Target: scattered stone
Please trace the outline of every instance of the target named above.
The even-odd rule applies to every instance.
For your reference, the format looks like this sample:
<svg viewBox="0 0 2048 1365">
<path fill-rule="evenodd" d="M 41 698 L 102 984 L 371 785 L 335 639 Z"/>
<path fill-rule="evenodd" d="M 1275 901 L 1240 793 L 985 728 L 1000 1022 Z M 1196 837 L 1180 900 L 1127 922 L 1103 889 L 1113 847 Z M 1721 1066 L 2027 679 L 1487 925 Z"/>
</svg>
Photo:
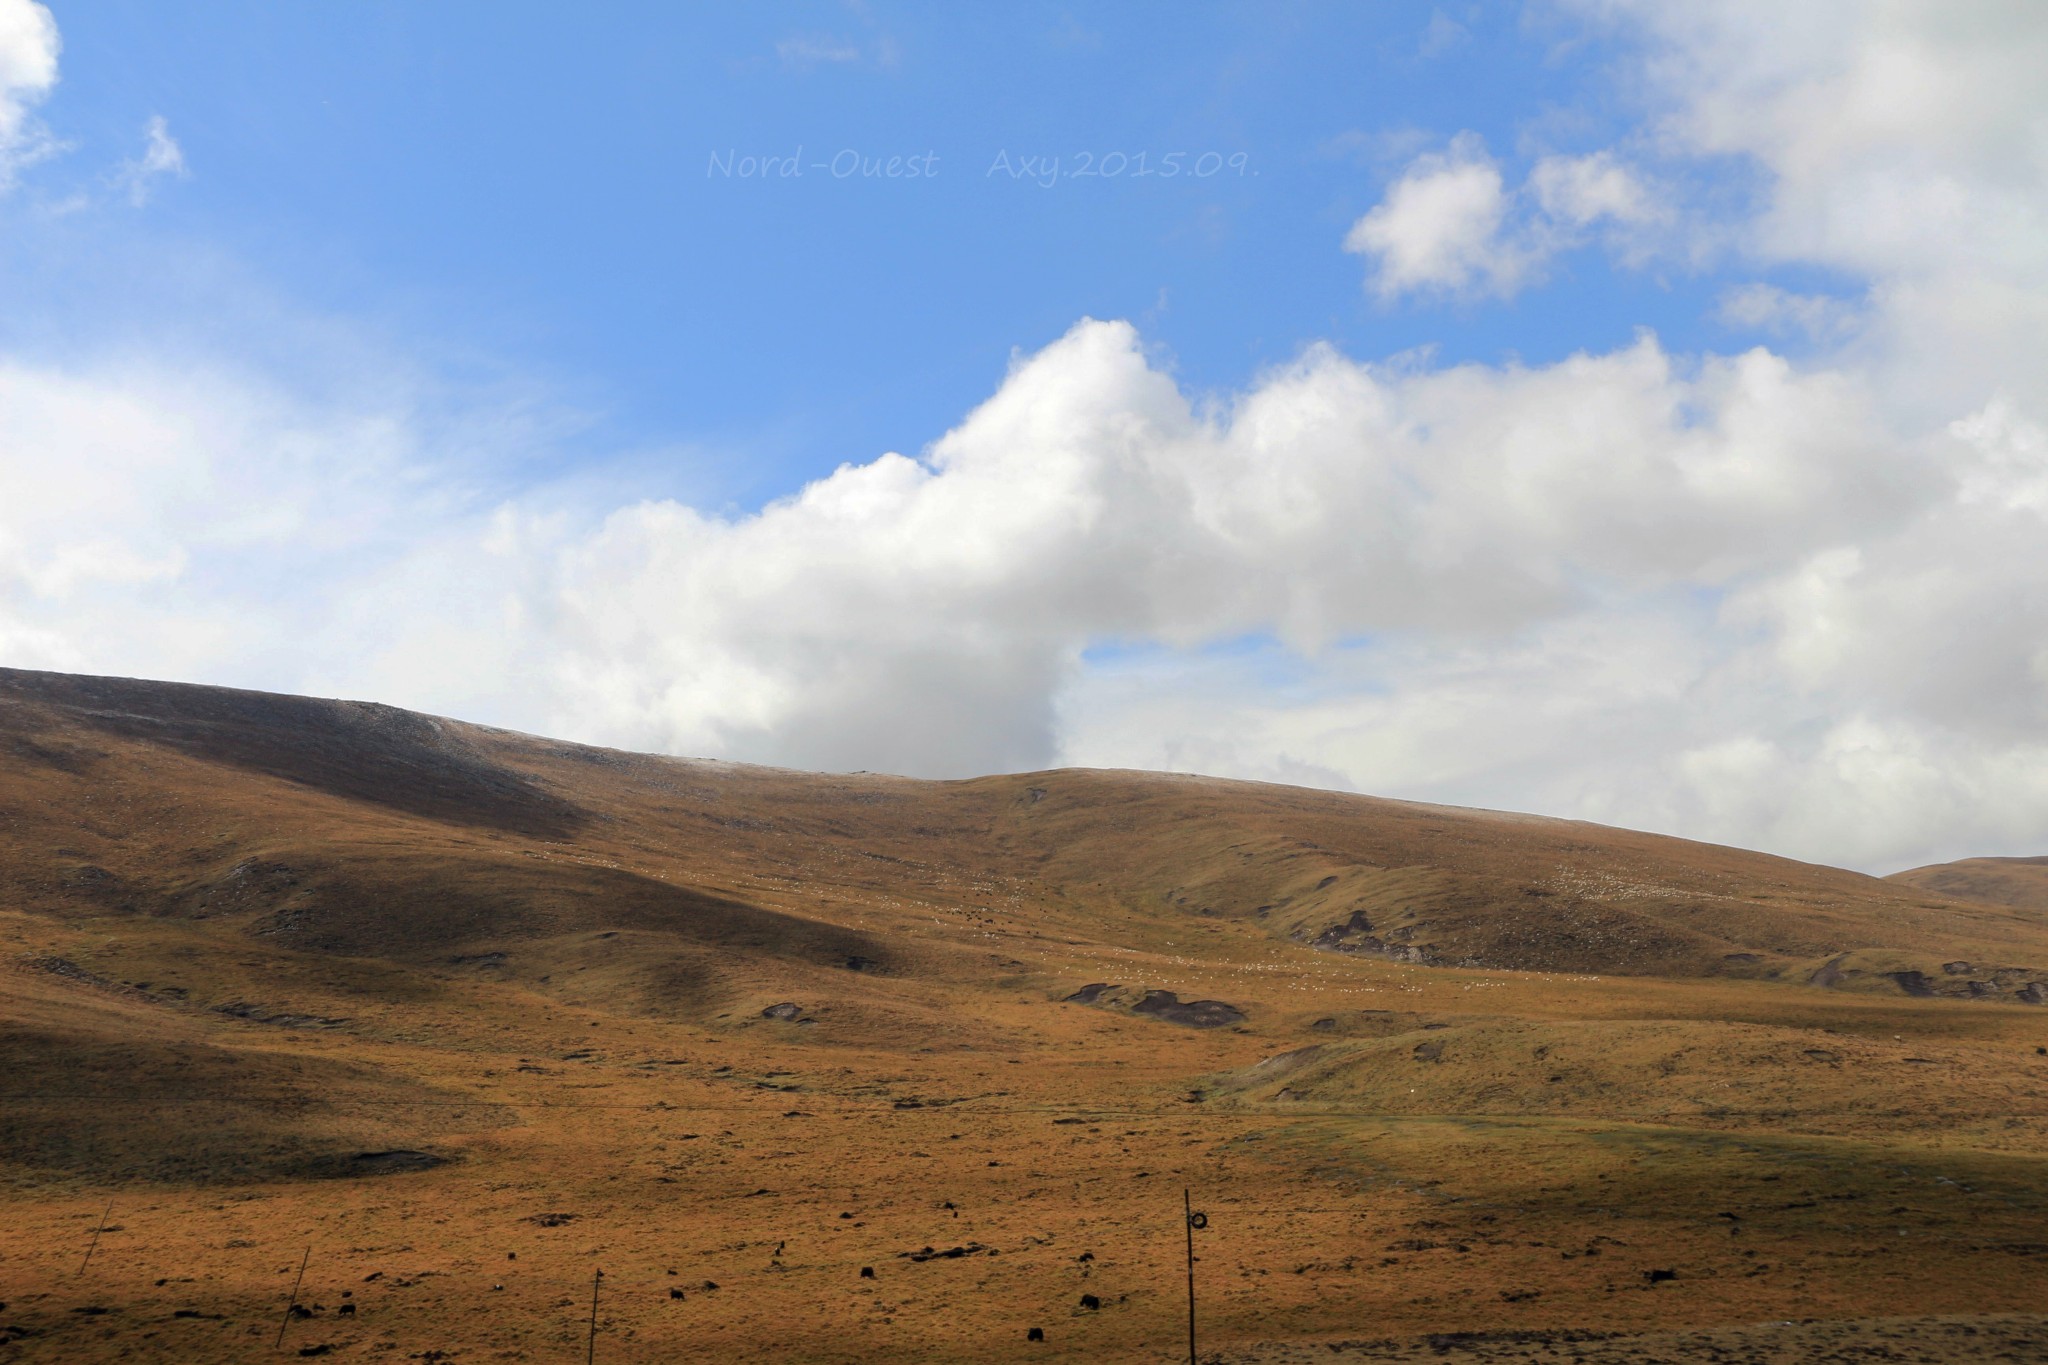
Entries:
<svg viewBox="0 0 2048 1365">
<path fill-rule="evenodd" d="M 1901 971 L 1888 974 L 1905 994 L 1918 998 L 1929 998 L 1936 995 L 1935 984 L 1920 971 Z"/>
<path fill-rule="evenodd" d="M 211 1007 L 213 1012 L 244 1021 L 294 1029 L 340 1028 L 351 1022 L 348 1018 L 327 1017 L 291 1012 L 266 1011 L 263 1007 L 240 1001 L 231 1001 Z"/>
<path fill-rule="evenodd" d="M 970 1243 L 963 1246 L 956 1246 L 943 1250 L 935 1250 L 931 1245 L 914 1252 L 898 1253 L 898 1257 L 918 1263 L 939 1259 L 956 1259 L 992 1250 L 978 1243 Z"/>
<path fill-rule="evenodd" d="M 761 1012 L 762 1018 L 788 1021 L 798 1018 L 802 1011 L 800 1006 L 792 1002 L 783 1002 L 764 1008 Z"/>
<path fill-rule="evenodd" d="M 1652 1284 L 1674 1281 L 1677 1277 L 1676 1271 L 1671 1269 L 1651 1269 L 1643 1271 L 1643 1275 L 1646 1281 Z"/>
<path fill-rule="evenodd" d="M 1174 991 L 1151 990 L 1132 1008 L 1132 1012 L 1191 1027 L 1220 1027 L 1243 1022 L 1246 1017 L 1242 1011 L 1224 1002 L 1212 1000 L 1181 1001 Z"/>
<path fill-rule="evenodd" d="M 562 1212 L 552 1212 L 534 1215 L 526 1220 L 540 1227 L 549 1228 L 564 1226 L 578 1218 L 578 1214 Z"/>
<path fill-rule="evenodd" d="M 1381 950 L 1385 945 L 1377 938 L 1372 936 L 1372 927 L 1363 910 L 1353 910 L 1347 920 L 1325 929 L 1310 941 L 1310 946 L 1319 949 L 1343 952 L 1365 952 Z"/>
</svg>

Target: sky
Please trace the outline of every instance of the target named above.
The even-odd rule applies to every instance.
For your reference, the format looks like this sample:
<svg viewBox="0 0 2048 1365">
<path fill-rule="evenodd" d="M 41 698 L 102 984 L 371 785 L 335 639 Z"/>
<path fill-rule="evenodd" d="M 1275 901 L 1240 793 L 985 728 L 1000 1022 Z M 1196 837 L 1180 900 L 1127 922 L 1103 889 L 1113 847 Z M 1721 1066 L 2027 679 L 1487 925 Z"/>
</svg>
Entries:
<svg viewBox="0 0 2048 1365">
<path fill-rule="evenodd" d="M 1982 0 L 1131 5 L 295 3 L 0 0 L 0 664 L 364 698 L 597 744 L 817 768 L 950 777 L 1078 764 L 1190 771 L 1597 820 L 1883 872 L 1954 856 L 2048 853 L 2048 103 L 2048 9 Z"/>
</svg>

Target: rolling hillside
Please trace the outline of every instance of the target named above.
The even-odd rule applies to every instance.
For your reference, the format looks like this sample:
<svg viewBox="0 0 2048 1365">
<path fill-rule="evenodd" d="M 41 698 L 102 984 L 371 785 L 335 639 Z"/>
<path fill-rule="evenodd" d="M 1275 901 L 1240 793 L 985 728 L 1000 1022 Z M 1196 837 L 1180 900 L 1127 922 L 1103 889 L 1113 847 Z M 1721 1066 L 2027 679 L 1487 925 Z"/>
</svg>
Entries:
<svg viewBox="0 0 2048 1365">
<path fill-rule="evenodd" d="M 284 1308 L 276 1268 L 311 1241 L 328 1265 L 303 1342 L 345 1359 L 396 1348 L 552 1359 L 575 1334 L 563 1307 L 601 1267 L 618 1295 L 600 1359 L 1004 1359 L 1039 1327 L 1038 1358 L 1139 1358 L 1174 1341 L 1179 1188 L 1209 1202 L 1210 1330 L 1241 1360 L 1359 1333 L 1694 1329 L 1775 1319 L 2029 1312 L 2048 1283 L 2037 1227 L 2048 1206 L 2048 907 L 2025 888 L 2039 862 L 1987 860 L 1883 878 L 1583 823 L 1174 775 L 1071 770 L 950 782 L 817 774 L 593 749 L 365 704 L 0 670 L 0 1188 L 9 1210 L 0 1348 L 31 1359 L 114 1359 L 146 1338 L 159 1359 L 208 1359 Z M 89 1273 L 69 1274 L 107 1200 L 128 1211 Z"/>
<path fill-rule="evenodd" d="M 1986 857 L 1928 866 L 1893 874 L 1885 880 L 1950 899 L 1982 903 L 2027 911 L 2048 913 L 2048 857 Z"/>
</svg>

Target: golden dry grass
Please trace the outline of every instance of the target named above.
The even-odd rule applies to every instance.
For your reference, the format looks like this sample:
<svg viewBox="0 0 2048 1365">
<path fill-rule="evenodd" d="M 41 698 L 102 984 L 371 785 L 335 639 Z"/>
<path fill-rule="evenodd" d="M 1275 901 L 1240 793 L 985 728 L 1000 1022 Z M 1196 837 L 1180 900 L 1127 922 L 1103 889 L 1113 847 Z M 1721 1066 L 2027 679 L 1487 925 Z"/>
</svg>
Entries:
<svg viewBox="0 0 2048 1365">
<path fill-rule="evenodd" d="M 29 674 L 0 674 L 0 1341 L 0 1359 L 267 1360 L 302 1253 L 312 1256 L 283 1356 L 324 1346 L 332 1359 L 582 1360 L 597 1270 L 600 1361 L 1140 1360 L 1185 1354 L 1182 1188 L 1211 1218 L 1199 1239 L 1204 1354 L 1219 1359 L 1529 1357 L 1546 1337 L 1591 1359 L 1806 1358 L 1897 1342 L 1947 1358 L 2041 1358 L 2038 1310 L 2048 1285 L 2048 1013 L 2021 995 L 2048 963 L 2040 909 L 1971 902 L 1827 868 L 1587 825 L 1161 775 L 1067 772 L 953 783 L 806 774 L 610 753 L 346 704 Z M 1198 1030 L 1132 1011 L 1150 990 L 1234 1005 L 1243 1022 Z M 1066 1000 L 1087 983 L 1118 987 L 1093 1006 Z"/>
</svg>

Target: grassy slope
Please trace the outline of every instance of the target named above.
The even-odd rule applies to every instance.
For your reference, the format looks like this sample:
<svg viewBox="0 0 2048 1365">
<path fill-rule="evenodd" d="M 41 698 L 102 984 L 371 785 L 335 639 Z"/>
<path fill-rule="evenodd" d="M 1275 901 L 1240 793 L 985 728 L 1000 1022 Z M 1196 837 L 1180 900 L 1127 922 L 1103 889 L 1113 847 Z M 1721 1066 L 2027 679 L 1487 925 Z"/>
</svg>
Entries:
<svg viewBox="0 0 2048 1365">
<path fill-rule="evenodd" d="M 1894 874 L 1885 880 L 1938 896 L 2036 912 L 2048 912 L 2048 857 L 2010 858 L 1986 857 L 1918 868 Z"/>
<path fill-rule="evenodd" d="M 1205 1239 L 1206 1320 L 1218 1345 L 1376 1332 L 1580 1326 L 1657 1330 L 1771 1318 L 2019 1310 L 2041 1301 L 2048 1015 L 2018 995 L 2048 971 L 2048 914 L 1744 852 L 1574 823 L 1158 774 L 1063 772 L 950 783 L 807 774 L 591 750 L 373 707 L 161 685 L 0 672 L 0 1056 L 4 1311 L 26 1359 L 210 1359 L 274 1333 L 293 1249 L 316 1245 L 318 1318 L 292 1329 L 346 1359 L 398 1348 L 541 1360 L 575 1344 L 574 1300 L 600 1264 L 613 1284 L 605 1359 L 952 1359 L 1013 1354 L 1035 1324 L 1051 1357 L 1147 1355 L 1175 1339 L 1177 1188 L 1197 1185 L 1215 1220 Z M 1232 1003 L 1242 1024 L 1196 1031 L 1128 1012 L 1147 989 Z M 436 1170 L 344 1180 L 359 1153 L 402 1148 L 452 1159 Z M 85 1276 L 75 1263 L 109 1194 L 122 1211 Z M 979 1242 L 997 1252 L 914 1263 L 896 1253 Z M 1061 1003 L 1088 982 L 1119 985 L 1108 1008 Z"/>
</svg>

